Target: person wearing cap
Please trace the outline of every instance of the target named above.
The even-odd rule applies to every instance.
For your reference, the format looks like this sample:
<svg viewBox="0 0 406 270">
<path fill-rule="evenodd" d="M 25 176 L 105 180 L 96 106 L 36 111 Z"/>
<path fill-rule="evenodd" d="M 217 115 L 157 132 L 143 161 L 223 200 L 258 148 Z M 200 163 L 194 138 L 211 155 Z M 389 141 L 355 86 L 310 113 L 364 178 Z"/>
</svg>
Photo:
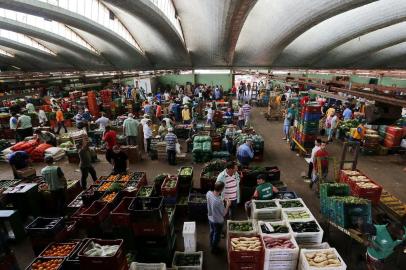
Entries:
<svg viewBox="0 0 406 270">
<path fill-rule="evenodd" d="M 176 145 L 178 141 L 177 137 L 173 132 L 173 128 L 168 128 L 168 134 L 166 134 L 165 138 L 166 146 L 168 161 L 169 165 L 176 165 Z"/>
<path fill-rule="evenodd" d="M 247 139 L 245 143 L 239 146 L 237 150 L 237 158 L 241 165 L 244 166 L 248 166 L 254 157 L 254 152 L 252 144 L 252 139 Z"/>
<path fill-rule="evenodd" d="M 184 105 L 181 115 L 182 115 L 183 124 L 190 124 L 191 120 L 191 117 L 189 107 L 186 105 Z"/>
<path fill-rule="evenodd" d="M 275 193 L 280 191 L 274 186 L 271 183 L 267 182 L 267 177 L 265 174 L 261 174 L 257 176 L 257 185 L 255 189 L 254 193 L 252 197 L 253 200 L 271 200 L 274 194 Z M 245 203 L 245 208 L 248 218 L 251 218 L 251 211 L 252 200 L 249 201 Z"/>
<path fill-rule="evenodd" d="M 62 170 L 59 166 L 54 165 L 54 158 L 48 155 L 45 159 L 46 166 L 41 170 L 41 174 L 50 191 L 52 200 L 56 208 L 55 215 L 58 216 L 64 216 L 64 212 L 66 199 L 66 195 L 67 183 L 66 179 Z"/>
<path fill-rule="evenodd" d="M 138 131 L 139 121 L 135 120 L 132 113 L 128 113 L 128 118 L 124 120 L 123 125 L 123 132 L 126 137 L 127 143 L 129 145 L 136 145 L 137 141 Z"/>
</svg>

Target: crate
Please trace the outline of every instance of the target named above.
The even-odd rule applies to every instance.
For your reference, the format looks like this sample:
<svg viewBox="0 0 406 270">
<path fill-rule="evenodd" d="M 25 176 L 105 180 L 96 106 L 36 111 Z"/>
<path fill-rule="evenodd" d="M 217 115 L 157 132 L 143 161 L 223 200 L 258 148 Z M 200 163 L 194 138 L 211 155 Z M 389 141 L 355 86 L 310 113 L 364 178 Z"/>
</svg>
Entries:
<svg viewBox="0 0 406 270">
<path fill-rule="evenodd" d="M 264 251 L 263 242 L 260 251 L 233 251 L 231 243 L 231 239 L 234 238 L 233 236 L 228 236 L 227 246 L 228 252 L 228 257 L 229 263 L 233 262 L 244 263 L 255 263 L 259 261 L 263 262 L 264 258 Z M 258 236 L 258 237 L 261 242 L 261 238 Z M 235 236 L 235 237 L 239 237 L 240 236 Z M 257 236 L 257 235 L 253 235 L 253 236 Z"/>
<path fill-rule="evenodd" d="M 297 268 L 297 260 L 281 261 L 268 261 L 264 260 L 263 270 L 296 270 Z"/>
<path fill-rule="evenodd" d="M 369 178 L 370 182 L 371 182 L 377 186 L 376 188 L 363 188 L 355 184 L 356 185 L 351 186 L 351 191 L 352 195 L 359 197 L 364 198 L 371 200 L 371 203 L 375 205 L 379 204 L 381 195 L 383 188 L 382 186 L 378 184 L 374 181 L 370 179 Z"/>
<path fill-rule="evenodd" d="M 305 112 L 305 114 L 311 113 L 312 114 L 317 114 L 321 115 L 321 107 L 319 106 L 305 106 L 302 108 L 302 112 Z"/>
<path fill-rule="evenodd" d="M 175 251 L 175 252 L 172 263 L 172 268 L 179 270 L 202 270 L 203 268 L 203 253 L 202 251 L 196 252 L 183 252 Z M 186 266 L 178 265 L 177 262 L 177 257 L 181 256 L 183 255 L 192 255 L 199 256 L 199 265 L 191 266 Z"/>
<path fill-rule="evenodd" d="M 297 260 L 299 256 L 299 247 L 297 243 L 292 235 L 282 236 L 271 236 L 267 235 L 265 236 L 261 236 L 265 250 L 264 261 L 290 261 Z M 267 238 L 279 239 L 283 239 L 290 240 L 295 247 L 294 249 L 288 249 L 274 248 L 270 249 L 266 248 L 264 239 L 269 239 Z"/>
<path fill-rule="evenodd" d="M 301 249 L 300 254 L 299 265 L 298 269 L 309 270 L 327 269 L 330 270 L 344 270 L 348 269 L 344 261 L 338 253 L 336 249 L 334 248 L 329 248 L 331 249 L 327 249 L 315 250 L 316 249 L 309 250 L 305 249 Z M 325 251 L 328 250 L 332 250 L 335 254 L 340 262 L 341 262 L 341 266 L 333 267 L 320 267 L 310 266 L 305 256 L 305 254 L 320 251 Z"/>
<path fill-rule="evenodd" d="M 291 235 L 291 229 L 288 225 L 286 221 L 278 221 L 272 222 L 258 221 L 258 231 L 261 236 L 288 236 L 290 233 Z M 267 225 L 265 224 L 274 225 L 282 225 L 287 227 L 288 228 L 288 232 L 286 233 L 271 233 L 269 234 L 264 231 L 263 232 L 262 225 Z"/>
<path fill-rule="evenodd" d="M 163 197 L 137 198 L 136 196 L 128 208 L 131 214 L 132 220 L 135 222 L 148 222 L 161 221 L 166 214 L 166 212 L 163 206 Z M 144 206 L 150 208 L 150 210 L 144 210 Z"/>
<path fill-rule="evenodd" d="M 120 227 L 126 227 L 131 225 L 131 215 L 128 209 L 135 197 L 124 197 L 115 209 L 110 212 L 111 219 L 113 226 Z"/>
<path fill-rule="evenodd" d="M 80 242 L 78 241 L 69 241 L 65 242 L 55 243 L 50 243 L 41 253 L 38 257 L 47 258 L 55 258 L 52 256 L 46 256 L 45 253 L 48 250 L 54 247 L 62 245 L 72 245 L 72 247 L 71 251 L 67 254 L 63 256 L 56 256 L 59 257 L 64 257 L 62 258 L 68 257 L 74 252 L 76 251 L 79 246 Z"/>
<path fill-rule="evenodd" d="M 192 192 L 189 194 L 188 201 L 188 208 L 189 218 L 192 220 L 206 220 L 207 218 L 207 202 L 206 195 L 200 193 Z M 203 202 L 195 202 L 194 199 L 199 199 Z"/>
<path fill-rule="evenodd" d="M 244 169 L 241 171 L 242 175 L 241 183 L 245 186 L 256 186 L 257 184 L 257 176 L 261 174 L 262 174 L 266 175 L 268 183 L 269 182 L 281 181 L 280 180 L 280 171 L 278 167 L 276 166 L 267 166 L 269 167 L 264 167 L 265 171 L 252 171 L 248 168 L 249 169 Z"/>
<path fill-rule="evenodd" d="M 151 185 L 153 186 L 142 186 L 139 190 L 136 197 L 141 198 L 143 198 L 154 197 L 155 191 L 155 186 Z M 145 195 L 142 196 L 141 192 L 145 193 L 145 189 L 151 189 L 151 191 L 150 195 L 145 196 Z"/>
<path fill-rule="evenodd" d="M 124 251 L 123 246 L 123 240 L 110 240 L 94 239 L 90 239 L 82 248 L 79 252 L 80 265 L 80 269 L 86 270 L 90 269 L 107 270 L 115 269 L 120 270 L 128 270 L 128 265 Z M 116 253 L 112 256 L 101 257 L 99 256 L 86 256 L 84 253 L 87 249 L 92 241 L 103 246 L 104 245 L 118 245 L 119 247 Z"/>
<path fill-rule="evenodd" d="M 227 220 L 227 235 L 236 236 L 245 236 L 256 235 L 258 231 L 257 228 L 256 223 L 255 223 L 251 220 L 239 221 Z M 252 230 L 248 231 L 235 231 L 228 229 L 230 228 L 230 224 L 240 224 L 242 223 L 250 223 L 252 226 Z"/>
<path fill-rule="evenodd" d="M 96 185 L 92 185 L 88 187 L 85 191 L 81 193 L 81 198 L 84 206 L 88 207 L 89 206 L 95 201 L 99 199 L 100 199 L 103 194 L 102 192 L 98 192 L 99 185 L 98 184 Z"/>
<path fill-rule="evenodd" d="M 164 209 L 164 214 L 161 219 L 162 220 L 150 221 L 137 221 L 132 223 L 132 225 L 133 231 L 135 236 L 162 236 L 166 235 L 169 231 L 170 227 L 169 226 L 169 220 L 165 210 Z"/>
<path fill-rule="evenodd" d="M 263 264 L 259 263 L 261 262 L 251 263 L 246 263 L 234 262 L 230 262 L 228 268 L 230 270 L 262 270 L 263 268 Z"/>
<path fill-rule="evenodd" d="M 193 167 L 191 166 L 184 166 L 186 167 L 181 167 L 178 171 L 178 175 L 179 185 L 182 185 L 182 183 L 188 183 L 193 180 Z M 191 175 L 182 175 L 180 174 L 184 168 L 190 168 L 192 171 Z"/>
<path fill-rule="evenodd" d="M 155 236 L 151 235 L 143 236 L 139 235 L 134 239 L 135 245 L 138 248 L 161 248 L 170 245 L 175 237 L 176 237 L 175 233 L 175 229 L 173 225 L 169 225 L 168 229 L 166 234 L 161 236 Z"/>
<path fill-rule="evenodd" d="M 299 245 L 304 244 L 319 244 L 322 242 L 323 234 L 324 233 L 321 227 L 318 223 L 316 219 L 311 220 L 313 221 L 317 224 L 319 231 L 317 232 L 295 232 L 292 228 L 292 224 L 296 222 L 288 222 L 288 226 L 289 226 L 293 236 L 294 236 L 296 241 Z"/>
<path fill-rule="evenodd" d="M 28 234 L 32 237 L 52 237 L 54 236 L 63 230 L 65 226 L 65 221 L 62 217 L 58 218 L 54 218 L 38 217 L 32 222 L 28 225 L 25 228 Z"/>
<path fill-rule="evenodd" d="M 177 195 L 178 186 L 179 182 L 177 176 L 173 176 L 173 175 L 165 179 L 163 183 L 162 182 L 161 191 L 161 195 L 165 197 L 176 197 Z M 175 181 L 175 187 L 171 188 L 165 187 L 165 185 L 170 181 Z"/>
<path fill-rule="evenodd" d="M 81 223 L 85 226 L 90 229 L 94 227 L 95 226 L 97 226 L 105 220 L 108 216 L 110 211 L 109 210 L 107 202 L 95 201 L 93 204 L 79 215 L 81 219 Z"/>
<path fill-rule="evenodd" d="M 154 248 L 149 248 L 145 247 L 141 249 L 138 250 L 137 257 L 137 261 L 139 261 L 145 263 L 153 263 L 158 261 L 163 262 L 169 265 L 171 264 L 173 259 L 173 255 L 176 243 L 176 237 L 174 237 L 171 243 L 164 247 Z"/>
<path fill-rule="evenodd" d="M 323 183 L 321 184 L 320 185 L 320 198 L 324 198 L 334 196 L 346 196 L 350 195 L 350 186 L 349 188 L 348 184 L 342 183 Z"/>
<path fill-rule="evenodd" d="M 33 269 L 32 266 L 35 263 L 41 262 L 45 262 L 53 260 L 60 260 L 60 265 L 52 269 L 57 270 L 63 269 L 63 267 L 65 259 L 63 258 L 36 258 L 29 266 L 25 268 L 25 270 L 29 270 Z"/>
<path fill-rule="evenodd" d="M 276 201 L 272 200 L 252 200 L 252 205 L 251 203 L 252 211 L 252 215 L 253 219 L 260 220 L 268 220 L 266 221 L 273 220 L 280 220 L 281 218 L 281 209 L 278 205 Z M 275 203 L 275 207 L 261 208 L 257 208 L 257 204 L 260 203 L 264 203 L 266 202 L 270 202 Z"/>
<path fill-rule="evenodd" d="M 282 212 L 282 219 L 288 221 L 288 222 L 305 221 L 309 221 L 314 219 L 313 215 L 312 214 L 308 208 L 302 207 L 304 208 L 297 208 L 283 209 Z M 308 214 L 308 217 L 306 218 L 298 218 L 296 219 L 288 218 L 288 213 L 292 214 L 296 213 L 300 213 L 298 212 L 304 212 Z"/>
<path fill-rule="evenodd" d="M 298 198 L 297 194 L 295 192 L 289 191 L 280 191 L 276 193 L 274 193 L 273 198 L 276 199 L 294 199 Z"/>
<path fill-rule="evenodd" d="M 72 252 L 66 259 L 64 263 L 64 270 L 80 270 L 80 262 L 79 255 L 78 255 L 81 249 L 86 245 L 89 240 L 90 239 L 84 239 L 79 242 L 78 246 L 75 251 Z"/>
<path fill-rule="evenodd" d="M 279 200 L 277 201 L 278 205 L 283 209 L 290 209 L 303 208 L 307 208 L 306 204 L 304 202 L 301 198 L 296 198 L 298 199 Z M 285 203 L 287 203 L 288 202 L 297 202 L 298 204 L 298 206 L 296 207 L 286 207 Z M 300 203 L 300 207 L 299 205 Z"/>
<path fill-rule="evenodd" d="M 144 263 L 133 262 L 130 266 L 130 270 L 166 270 L 166 264 L 164 263 Z"/>
</svg>

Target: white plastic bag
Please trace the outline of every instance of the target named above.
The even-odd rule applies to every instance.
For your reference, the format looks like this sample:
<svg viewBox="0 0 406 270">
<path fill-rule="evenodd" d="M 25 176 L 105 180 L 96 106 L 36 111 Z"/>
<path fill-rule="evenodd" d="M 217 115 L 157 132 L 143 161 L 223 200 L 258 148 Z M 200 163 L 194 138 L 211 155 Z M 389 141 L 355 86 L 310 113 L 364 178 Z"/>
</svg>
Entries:
<svg viewBox="0 0 406 270">
<path fill-rule="evenodd" d="M 179 143 L 176 143 L 176 152 L 177 154 L 181 154 L 181 147 Z"/>
</svg>

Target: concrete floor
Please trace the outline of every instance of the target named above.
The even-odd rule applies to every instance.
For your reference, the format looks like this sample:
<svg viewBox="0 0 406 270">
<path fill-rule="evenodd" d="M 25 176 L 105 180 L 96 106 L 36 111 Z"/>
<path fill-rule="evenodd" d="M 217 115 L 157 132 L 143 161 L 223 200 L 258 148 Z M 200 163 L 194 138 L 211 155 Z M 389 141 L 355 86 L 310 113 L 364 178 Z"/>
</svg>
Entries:
<svg viewBox="0 0 406 270">
<path fill-rule="evenodd" d="M 306 203 L 316 217 L 321 218 L 319 212 L 319 201 L 315 194 L 301 178 L 301 173 L 307 169 L 307 164 L 303 159 L 290 150 L 288 144 L 282 141 L 282 122 L 268 121 L 263 117 L 264 108 L 254 108 L 252 123 L 257 132 L 265 137 L 265 152 L 264 161 L 258 164 L 269 165 L 277 165 L 281 171 L 281 180 L 288 184 L 288 189 L 296 192 Z M 406 201 L 405 183 L 406 175 L 402 170 L 406 162 L 401 163 L 400 156 L 360 156 L 358 168 L 381 184 L 389 191 L 404 201 Z M 363 265 L 360 261 L 360 256 L 365 253 L 365 248 L 357 244 L 350 245 L 349 239 L 340 232 L 331 228 L 329 235 L 325 239 L 331 246 L 336 247 L 348 265 L 348 269 L 363 269 Z M 197 227 L 198 249 L 204 251 L 204 269 L 227 269 L 226 254 L 214 256 L 209 252 L 208 241 L 208 225 L 204 222 L 200 222 Z M 162 161 L 143 160 L 141 163 L 129 166 L 131 171 L 146 171 L 148 180 L 152 180 L 155 175 L 164 172 L 175 174 L 178 167 L 173 167 Z M 17 255 L 20 266 L 23 270 L 34 257 L 28 240 L 14 247 Z M 75 179 L 80 178 L 80 173 L 75 166 L 65 160 L 58 162 L 68 178 Z M 94 165 L 98 175 L 109 175 L 111 166 L 105 161 L 104 157 L 100 156 L 101 161 Z M 183 239 L 181 234 L 182 226 L 182 220 L 178 220 L 176 228 L 177 234 L 177 250 L 183 250 Z M 339 159 L 341 151 L 341 143 L 333 143 L 328 146 L 328 152 Z M 395 265 L 398 259 L 398 266 L 406 263 L 406 255 L 401 257 L 392 259 L 387 269 L 405 269 Z M 7 179 L 13 176 L 7 164 L 0 164 L 0 179 Z M 199 187 L 199 176 L 202 166 L 194 163 L 194 186 Z M 238 219 L 245 219 L 242 205 L 237 214 Z M 36 165 L 37 171 L 41 170 L 42 164 Z M 224 247 L 224 240 L 220 245 Z M 184 163 L 190 165 L 191 161 Z"/>
</svg>

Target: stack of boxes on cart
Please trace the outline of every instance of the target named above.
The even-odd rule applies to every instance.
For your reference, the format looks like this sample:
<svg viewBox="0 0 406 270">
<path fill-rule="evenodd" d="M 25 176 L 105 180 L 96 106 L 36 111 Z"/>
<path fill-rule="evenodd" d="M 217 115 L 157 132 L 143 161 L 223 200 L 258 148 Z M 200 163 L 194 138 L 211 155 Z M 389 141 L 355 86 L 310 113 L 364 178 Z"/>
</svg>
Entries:
<svg viewBox="0 0 406 270">
<path fill-rule="evenodd" d="M 300 110 L 299 118 L 297 118 L 298 124 L 298 128 L 296 134 L 296 140 L 305 148 L 312 148 L 319 132 L 319 124 L 321 116 L 321 107 L 318 105 L 313 105 L 309 104 L 302 107 Z"/>
</svg>

